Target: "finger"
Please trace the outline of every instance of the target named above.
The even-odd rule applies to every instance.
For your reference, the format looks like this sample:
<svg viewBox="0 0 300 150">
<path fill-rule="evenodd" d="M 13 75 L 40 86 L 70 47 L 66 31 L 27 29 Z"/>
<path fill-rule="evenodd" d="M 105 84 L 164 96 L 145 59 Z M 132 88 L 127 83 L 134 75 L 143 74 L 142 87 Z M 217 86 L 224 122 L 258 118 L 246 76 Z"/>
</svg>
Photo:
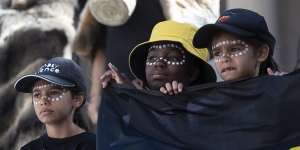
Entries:
<svg viewBox="0 0 300 150">
<path fill-rule="evenodd" d="M 172 81 L 172 87 L 174 94 L 177 94 L 178 92 L 178 82 L 176 81 Z"/>
<path fill-rule="evenodd" d="M 110 62 L 109 61 L 108 65 L 110 69 L 114 72 L 119 72 L 118 68 L 115 66 Z"/>
<path fill-rule="evenodd" d="M 280 74 L 281 76 L 287 74 L 287 72 L 280 72 Z"/>
<path fill-rule="evenodd" d="M 143 81 L 139 79 L 134 79 L 132 82 L 132 83 L 135 87 L 136 88 L 142 90 L 143 88 Z"/>
<path fill-rule="evenodd" d="M 284 72 L 277 71 L 277 75 L 280 76 L 287 74 L 288 73 Z"/>
<path fill-rule="evenodd" d="M 110 69 L 112 72 L 112 76 L 118 84 L 120 84 L 124 83 L 124 80 L 118 70 L 117 67 L 116 67 L 111 63 L 108 64 L 108 65 Z"/>
<path fill-rule="evenodd" d="M 111 79 L 111 77 L 107 76 L 106 77 L 102 79 L 101 83 L 102 87 L 103 88 L 107 87 L 108 84 Z"/>
<path fill-rule="evenodd" d="M 102 88 L 103 88 L 107 87 L 108 83 L 112 80 L 112 74 L 110 70 L 106 71 L 100 78 L 100 82 L 102 86 Z"/>
<path fill-rule="evenodd" d="M 104 74 L 103 72 L 103 75 L 100 76 L 100 81 L 102 81 L 105 77 L 106 79 L 107 74 L 107 70 Z"/>
<path fill-rule="evenodd" d="M 274 73 L 272 69 L 271 68 L 267 68 L 268 75 L 274 75 Z"/>
<path fill-rule="evenodd" d="M 164 93 L 162 94 L 167 94 L 168 93 L 165 87 L 161 87 L 160 90 L 160 92 Z"/>
<path fill-rule="evenodd" d="M 102 87 L 102 88 L 106 88 L 108 84 L 107 82 L 103 82 L 101 83 Z"/>
<path fill-rule="evenodd" d="M 120 84 L 124 83 L 124 81 L 122 77 L 121 78 L 120 74 L 113 74 L 113 77 L 118 84 Z"/>
<path fill-rule="evenodd" d="M 100 75 L 100 82 L 104 81 L 108 78 L 112 78 L 112 74 L 110 70 L 106 71 L 101 77 Z"/>
<path fill-rule="evenodd" d="M 173 92 L 171 83 L 167 83 L 166 82 L 165 87 L 169 95 L 173 95 Z"/>
<path fill-rule="evenodd" d="M 184 87 L 182 83 L 178 83 L 178 91 L 180 94 L 183 90 L 183 86 Z"/>
<path fill-rule="evenodd" d="M 119 71 L 118 71 L 117 67 L 116 67 L 111 63 L 109 63 L 108 66 L 111 71 L 113 76 L 118 76 L 119 75 Z"/>
</svg>

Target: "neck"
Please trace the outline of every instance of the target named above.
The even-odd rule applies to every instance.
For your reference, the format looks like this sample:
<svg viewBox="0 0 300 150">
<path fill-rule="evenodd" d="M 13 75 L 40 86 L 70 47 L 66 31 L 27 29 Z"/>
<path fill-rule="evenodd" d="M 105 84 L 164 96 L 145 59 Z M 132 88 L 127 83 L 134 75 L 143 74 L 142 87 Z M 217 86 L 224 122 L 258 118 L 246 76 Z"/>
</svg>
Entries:
<svg viewBox="0 0 300 150">
<path fill-rule="evenodd" d="M 255 70 L 256 68 L 254 76 L 255 77 L 259 76 L 259 73 L 261 64 L 259 62 L 257 65 L 256 63 L 256 67 Z"/>
<path fill-rule="evenodd" d="M 73 136 L 81 133 L 85 131 L 82 129 L 74 123 L 73 122 L 72 120 L 68 119 L 68 120 L 60 122 L 61 123 L 51 124 L 46 124 L 46 130 L 49 137 L 54 138 L 64 138 Z"/>
</svg>

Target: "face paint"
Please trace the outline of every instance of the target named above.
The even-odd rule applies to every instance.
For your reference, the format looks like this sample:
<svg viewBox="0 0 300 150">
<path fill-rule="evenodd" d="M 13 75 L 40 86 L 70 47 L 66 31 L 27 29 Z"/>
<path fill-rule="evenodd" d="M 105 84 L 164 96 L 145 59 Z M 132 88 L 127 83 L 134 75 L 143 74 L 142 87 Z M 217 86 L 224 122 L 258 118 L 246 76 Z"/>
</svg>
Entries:
<svg viewBox="0 0 300 150">
<path fill-rule="evenodd" d="M 47 87 L 52 87 L 57 85 L 51 84 L 45 84 L 43 85 L 35 86 L 33 89 L 33 91 L 39 89 L 39 90 Z"/>
<path fill-rule="evenodd" d="M 225 40 L 227 41 L 223 41 L 216 43 L 218 44 L 213 45 L 212 48 L 213 53 L 212 54 L 215 61 L 216 62 L 221 62 L 224 57 L 228 57 L 232 58 L 241 56 L 247 54 L 247 53 L 249 50 L 249 45 L 244 42 L 245 41 L 239 40 Z M 240 45 L 244 48 L 237 48 L 230 50 L 225 53 L 222 51 L 214 50 L 225 45 Z"/>
<path fill-rule="evenodd" d="M 160 44 L 158 45 L 154 45 L 149 48 L 149 52 L 150 51 L 154 49 L 158 49 L 171 48 L 179 49 L 182 55 L 182 57 L 183 58 L 179 59 L 176 57 L 153 57 L 147 58 L 146 63 L 146 65 L 150 66 L 155 65 L 159 62 L 163 62 L 169 65 L 179 66 L 184 65 L 185 61 L 186 63 L 186 58 L 184 50 L 179 46 L 175 44 Z"/>
<path fill-rule="evenodd" d="M 33 102 L 35 105 L 44 103 L 43 102 L 44 100 L 53 102 L 62 100 L 63 97 L 67 91 L 68 90 L 64 88 L 60 89 L 50 89 L 47 87 L 57 87 L 57 85 L 51 84 L 45 84 L 43 85 L 42 85 L 34 87 L 33 91 L 40 91 L 38 92 L 33 92 Z M 46 95 L 43 95 L 42 97 L 40 90 L 48 90 Z"/>
</svg>

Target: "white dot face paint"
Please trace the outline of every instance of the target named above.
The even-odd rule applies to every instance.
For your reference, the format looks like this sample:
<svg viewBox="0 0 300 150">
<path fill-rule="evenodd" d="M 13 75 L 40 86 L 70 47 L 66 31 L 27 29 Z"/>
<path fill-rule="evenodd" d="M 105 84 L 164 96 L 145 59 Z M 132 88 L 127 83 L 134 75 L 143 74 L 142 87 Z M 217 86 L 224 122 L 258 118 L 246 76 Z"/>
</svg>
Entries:
<svg viewBox="0 0 300 150">
<path fill-rule="evenodd" d="M 146 65 L 149 66 L 155 65 L 159 63 L 159 62 L 163 62 L 167 64 L 167 65 L 176 66 L 181 66 L 185 64 L 186 60 L 186 58 L 184 50 L 179 46 L 175 44 L 156 44 L 158 45 L 153 45 L 149 48 L 149 52 L 154 49 L 158 49 L 173 48 L 180 50 L 181 55 L 182 53 L 182 57 L 183 58 L 179 59 L 176 57 L 147 57 L 146 61 Z"/>
<path fill-rule="evenodd" d="M 42 84 L 44 85 L 35 86 L 33 89 L 33 104 L 36 105 L 41 104 L 45 101 L 50 102 L 55 102 L 60 101 L 62 100 L 64 95 L 66 94 L 67 90 L 68 89 L 63 88 L 53 84 Z M 46 90 L 46 91 L 42 93 L 46 93 L 47 94 L 42 94 L 41 90 Z"/>
<path fill-rule="evenodd" d="M 244 55 L 248 53 L 249 49 L 249 45 L 245 42 L 241 40 L 224 40 L 226 41 L 221 41 L 212 46 L 212 55 L 215 62 L 218 63 L 222 61 L 225 57 L 231 57 L 229 58 L 239 57 Z M 230 45 L 234 46 L 235 45 L 241 45 L 237 48 L 232 48 L 226 52 L 226 53 L 218 49 L 220 46 Z"/>
</svg>

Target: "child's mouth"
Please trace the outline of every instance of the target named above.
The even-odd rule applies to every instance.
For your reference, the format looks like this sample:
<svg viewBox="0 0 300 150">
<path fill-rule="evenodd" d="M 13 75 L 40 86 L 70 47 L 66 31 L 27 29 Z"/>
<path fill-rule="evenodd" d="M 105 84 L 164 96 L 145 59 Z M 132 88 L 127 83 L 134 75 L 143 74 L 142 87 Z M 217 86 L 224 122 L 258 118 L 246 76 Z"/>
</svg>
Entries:
<svg viewBox="0 0 300 150">
<path fill-rule="evenodd" d="M 233 67 L 227 67 L 223 69 L 222 68 L 221 73 L 229 72 L 235 70 L 235 68 Z"/>
<path fill-rule="evenodd" d="M 41 111 L 40 110 L 40 115 L 48 115 L 52 113 L 54 111 L 49 109 L 45 109 Z"/>
<path fill-rule="evenodd" d="M 167 77 L 167 75 L 163 73 L 153 73 L 152 76 L 153 79 L 163 79 Z"/>
</svg>

